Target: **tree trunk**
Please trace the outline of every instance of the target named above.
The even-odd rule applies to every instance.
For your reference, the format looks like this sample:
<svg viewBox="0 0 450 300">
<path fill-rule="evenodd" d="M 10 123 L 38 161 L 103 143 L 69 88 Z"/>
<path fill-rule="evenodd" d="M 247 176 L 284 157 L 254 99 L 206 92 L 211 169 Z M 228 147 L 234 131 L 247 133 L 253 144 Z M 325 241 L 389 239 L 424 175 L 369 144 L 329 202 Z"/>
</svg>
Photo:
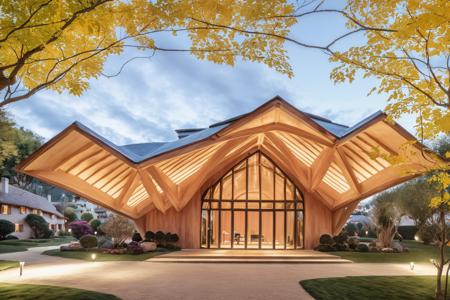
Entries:
<svg viewBox="0 0 450 300">
<path fill-rule="evenodd" d="M 439 209 L 439 227 L 441 227 L 439 231 L 440 237 L 438 237 L 439 253 L 439 261 L 435 265 L 437 269 L 437 279 L 435 299 L 438 300 L 445 300 L 446 291 L 444 291 L 442 283 L 442 276 L 444 268 L 447 262 L 445 255 L 445 251 L 447 239 L 447 228 L 445 220 L 445 213 L 446 211 L 444 206 L 447 204 L 443 203 Z M 447 272 L 446 277 L 449 276 Z M 447 278 L 446 281 L 447 283 Z"/>
</svg>

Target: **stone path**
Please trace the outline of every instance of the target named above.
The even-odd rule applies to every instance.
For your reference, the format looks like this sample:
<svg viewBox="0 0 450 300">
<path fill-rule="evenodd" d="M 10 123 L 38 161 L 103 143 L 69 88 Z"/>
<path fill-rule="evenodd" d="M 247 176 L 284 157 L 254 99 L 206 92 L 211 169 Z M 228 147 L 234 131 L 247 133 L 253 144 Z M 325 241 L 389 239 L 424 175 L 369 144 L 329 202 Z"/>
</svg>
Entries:
<svg viewBox="0 0 450 300">
<path fill-rule="evenodd" d="M 26 252 L 5 254 L 0 254 L 0 259 L 18 259 L 26 262 L 24 275 L 20 278 L 17 268 L 0 272 L 0 282 L 43 284 L 80 288 L 114 294 L 125 300 L 132 299 L 159 299 L 163 300 L 174 299 L 192 300 L 207 299 L 256 299 L 260 300 L 269 299 L 312 299 L 300 286 L 298 282 L 304 279 L 327 277 L 375 275 L 433 275 L 435 271 L 431 265 L 425 264 L 419 264 L 415 266 L 415 270 L 411 271 L 408 264 L 315 264 L 212 264 L 190 263 L 177 264 L 173 263 L 127 262 L 92 262 L 39 255 L 43 251 L 55 247 L 33 248 Z"/>
</svg>

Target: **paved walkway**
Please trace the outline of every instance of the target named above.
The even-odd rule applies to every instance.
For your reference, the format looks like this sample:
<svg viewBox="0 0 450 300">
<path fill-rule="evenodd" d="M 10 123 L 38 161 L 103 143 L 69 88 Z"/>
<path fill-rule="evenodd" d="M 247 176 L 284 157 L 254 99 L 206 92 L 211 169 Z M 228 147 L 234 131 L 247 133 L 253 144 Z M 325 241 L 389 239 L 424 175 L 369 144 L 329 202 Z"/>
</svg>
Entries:
<svg viewBox="0 0 450 300">
<path fill-rule="evenodd" d="M 189 263 L 179 264 L 139 262 L 92 262 L 39 255 L 43 248 L 33 248 L 27 252 L 8 254 L 0 254 L 0 259 L 19 259 L 27 263 L 23 277 L 19 277 L 17 268 L 0 272 L 0 282 L 8 282 L 42 284 L 65 286 L 85 289 L 114 294 L 125 300 L 130 299 L 159 299 L 163 300 L 174 299 L 192 300 L 207 299 L 256 299 L 260 300 L 269 299 L 312 299 L 300 286 L 298 282 L 304 279 L 327 277 L 372 275 L 433 275 L 435 271 L 432 266 L 419 264 L 415 266 L 415 270 L 411 271 L 408 264 L 298 264 L 197 264 Z"/>
</svg>

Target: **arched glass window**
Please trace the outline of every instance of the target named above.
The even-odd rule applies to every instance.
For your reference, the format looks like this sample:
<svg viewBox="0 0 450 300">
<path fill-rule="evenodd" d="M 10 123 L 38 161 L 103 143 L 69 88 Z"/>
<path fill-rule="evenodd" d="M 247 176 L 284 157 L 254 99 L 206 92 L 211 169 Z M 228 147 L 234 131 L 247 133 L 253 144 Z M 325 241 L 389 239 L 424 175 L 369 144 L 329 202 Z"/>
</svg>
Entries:
<svg viewBox="0 0 450 300">
<path fill-rule="evenodd" d="M 201 248 L 262 249 L 300 249 L 304 247 L 304 205 L 302 193 L 284 173 L 266 156 L 258 151 L 236 165 L 206 191 L 202 199 L 201 228 Z"/>
</svg>

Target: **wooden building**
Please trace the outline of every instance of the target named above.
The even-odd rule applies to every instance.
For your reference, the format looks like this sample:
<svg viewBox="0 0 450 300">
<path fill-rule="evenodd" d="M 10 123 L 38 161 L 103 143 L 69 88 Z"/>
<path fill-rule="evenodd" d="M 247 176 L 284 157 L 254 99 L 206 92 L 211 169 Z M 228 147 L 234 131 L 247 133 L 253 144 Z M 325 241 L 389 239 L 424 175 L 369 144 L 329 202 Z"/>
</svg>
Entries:
<svg viewBox="0 0 450 300">
<path fill-rule="evenodd" d="M 318 242 L 319 236 L 324 233 L 337 234 L 359 201 L 373 194 L 417 176 L 431 161 L 431 156 L 417 143 L 406 144 L 415 138 L 398 125 L 388 121 L 384 113 L 378 112 L 351 127 L 334 123 L 327 119 L 300 111 L 278 96 L 249 113 L 200 129 L 178 129 L 179 140 L 165 143 L 149 143 L 117 146 L 77 122 L 68 127 L 19 165 L 18 170 L 67 190 L 133 219 L 141 231 L 151 230 L 178 233 L 183 248 L 231 248 L 286 249 L 313 248 Z M 405 144 L 409 154 L 407 161 L 393 165 L 386 160 L 387 156 L 396 155 Z"/>
</svg>

